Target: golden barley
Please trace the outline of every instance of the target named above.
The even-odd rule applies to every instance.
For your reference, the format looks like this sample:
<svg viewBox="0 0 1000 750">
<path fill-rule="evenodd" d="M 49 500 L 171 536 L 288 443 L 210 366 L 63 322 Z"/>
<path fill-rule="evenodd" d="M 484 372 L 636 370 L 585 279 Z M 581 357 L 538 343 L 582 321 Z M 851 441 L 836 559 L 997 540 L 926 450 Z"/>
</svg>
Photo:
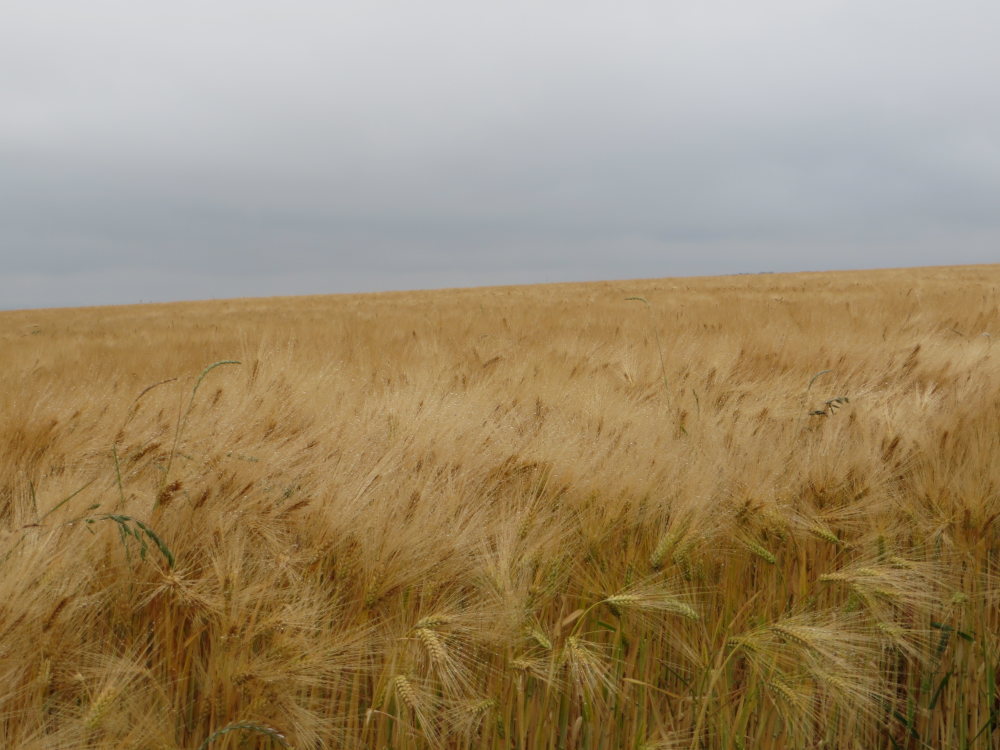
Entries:
<svg viewBox="0 0 1000 750">
<path fill-rule="evenodd" d="M 858 747 L 886 750 L 902 740 L 935 747 L 993 747 L 1000 612 L 996 568 L 1000 547 L 1000 364 L 989 342 L 1000 333 L 1000 266 L 664 280 L 0 313 L 0 746 L 17 750 L 45 747 L 215 747 L 253 739 L 276 746 L 576 750 L 623 747 L 755 748 Z M 641 315 L 626 296 L 649 302 Z"/>
</svg>

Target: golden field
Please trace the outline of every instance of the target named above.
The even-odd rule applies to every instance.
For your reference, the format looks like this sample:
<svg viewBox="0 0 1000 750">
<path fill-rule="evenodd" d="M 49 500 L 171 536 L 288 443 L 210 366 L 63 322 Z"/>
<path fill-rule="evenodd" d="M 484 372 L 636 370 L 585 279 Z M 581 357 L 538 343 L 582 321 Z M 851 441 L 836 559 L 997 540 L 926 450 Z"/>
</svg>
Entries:
<svg viewBox="0 0 1000 750">
<path fill-rule="evenodd" d="M 1000 265 L 869 272 L 765 275 L 11 312 L 0 313 L 0 744 L 5 748 L 277 748 L 596 750 L 615 748 L 996 748 L 1000 743 L 997 667 L 1000 655 L 1000 429 Z"/>
</svg>

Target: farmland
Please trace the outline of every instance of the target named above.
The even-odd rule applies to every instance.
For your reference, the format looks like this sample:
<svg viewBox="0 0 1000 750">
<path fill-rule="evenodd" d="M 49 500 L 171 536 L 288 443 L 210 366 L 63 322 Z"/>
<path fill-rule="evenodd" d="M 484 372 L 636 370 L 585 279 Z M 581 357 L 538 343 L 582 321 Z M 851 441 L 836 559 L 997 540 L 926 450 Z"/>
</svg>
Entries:
<svg viewBox="0 0 1000 750">
<path fill-rule="evenodd" d="M 996 748 L 1000 742 L 1000 537 L 1000 348 L 1000 265 L 816 274 L 780 274 L 2 312 L 0 324 L 0 746 L 12 748 L 435 748 L 545 750 L 631 748 Z"/>
</svg>

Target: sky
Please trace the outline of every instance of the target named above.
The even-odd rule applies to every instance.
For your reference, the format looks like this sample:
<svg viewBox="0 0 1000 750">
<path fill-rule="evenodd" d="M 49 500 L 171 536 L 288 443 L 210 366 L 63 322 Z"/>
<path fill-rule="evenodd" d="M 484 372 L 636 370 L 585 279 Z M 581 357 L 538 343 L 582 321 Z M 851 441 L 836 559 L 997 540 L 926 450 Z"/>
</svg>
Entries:
<svg viewBox="0 0 1000 750">
<path fill-rule="evenodd" d="M 998 262 L 1000 254 L 1000 3 L 899 0 L 500 1 L 338 2 L 32 0 L 0 7 L 0 309 L 587 280 Z"/>
</svg>

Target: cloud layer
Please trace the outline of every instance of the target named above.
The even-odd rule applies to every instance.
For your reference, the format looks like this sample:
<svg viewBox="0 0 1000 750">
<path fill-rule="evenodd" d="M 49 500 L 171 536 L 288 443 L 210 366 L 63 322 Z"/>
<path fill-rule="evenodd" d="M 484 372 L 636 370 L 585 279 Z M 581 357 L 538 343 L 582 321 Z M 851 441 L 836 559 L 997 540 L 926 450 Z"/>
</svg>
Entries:
<svg viewBox="0 0 1000 750">
<path fill-rule="evenodd" d="M 0 308 L 644 276 L 995 261 L 1000 258 L 1000 79 L 1000 5 L 917 2 L 738 2 L 364 3 L 184 2 L 145 4 L 99 1 L 22 3 L 5 10 L 0 33 Z"/>
</svg>

